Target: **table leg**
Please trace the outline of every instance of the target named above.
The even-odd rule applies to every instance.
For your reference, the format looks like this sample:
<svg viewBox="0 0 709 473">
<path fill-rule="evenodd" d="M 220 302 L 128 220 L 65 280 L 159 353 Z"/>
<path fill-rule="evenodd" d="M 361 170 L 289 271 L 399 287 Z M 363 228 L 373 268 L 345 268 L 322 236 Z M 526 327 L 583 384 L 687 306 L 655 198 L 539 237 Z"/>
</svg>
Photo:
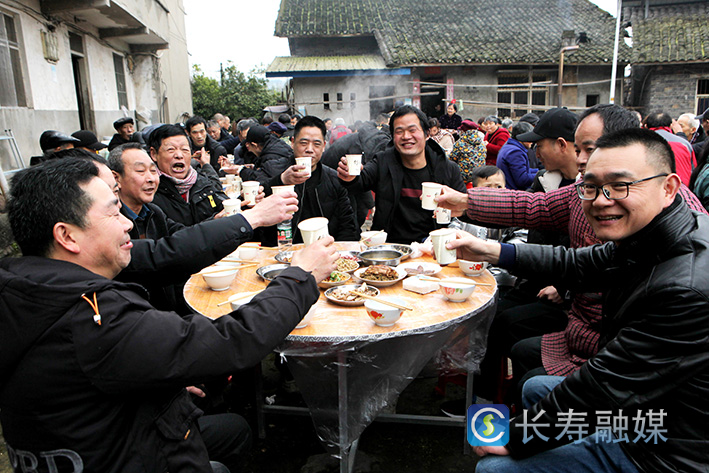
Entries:
<svg viewBox="0 0 709 473">
<path fill-rule="evenodd" d="M 255 396 L 256 416 L 258 435 L 259 439 L 265 439 L 266 435 L 265 426 L 264 408 L 263 387 L 263 381 L 261 364 L 260 362 L 253 368 L 253 372 L 255 383 Z"/>
<path fill-rule="evenodd" d="M 348 440 L 348 395 L 347 372 L 347 356 L 344 350 L 338 351 L 338 404 L 340 457 L 340 473 L 350 473 L 354 464 L 354 459 L 356 452 L 357 441 L 354 442 L 351 447 L 347 448 Z"/>
<path fill-rule="evenodd" d="M 473 388 L 474 372 L 468 370 L 467 374 L 466 385 L 466 397 L 465 395 L 466 402 L 465 404 L 466 408 L 472 404 L 473 400 Z M 470 455 L 471 451 L 471 447 L 467 440 L 467 420 L 466 421 L 466 425 L 463 431 L 464 436 L 463 441 L 464 444 L 463 449 L 463 455 Z M 467 410 L 465 414 L 467 419 Z"/>
</svg>

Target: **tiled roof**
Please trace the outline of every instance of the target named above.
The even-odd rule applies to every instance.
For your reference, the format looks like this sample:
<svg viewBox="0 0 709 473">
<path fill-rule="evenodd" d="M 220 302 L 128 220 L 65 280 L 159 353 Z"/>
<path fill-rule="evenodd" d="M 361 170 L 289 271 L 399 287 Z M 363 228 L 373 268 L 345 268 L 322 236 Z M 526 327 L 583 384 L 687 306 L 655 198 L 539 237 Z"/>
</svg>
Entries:
<svg viewBox="0 0 709 473">
<path fill-rule="evenodd" d="M 562 31 L 573 30 L 578 34 L 585 31 L 590 41 L 582 44 L 580 50 L 565 59 L 570 63 L 600 64 L 612 61 L 615 21 L 613 17 L 587 0 L 355 0 L 344 1 L 317 0 L 282 0 L 275 32 L 277 36 L 290 37 L 357 35 L 374 35 L 388 66 L 405 66 L 421 64 L 553 64 L 558 62 Z M 629 48 L 621 43 L 621 61 L 629 59 Z"/>
<path fill-rule="evenodd" d="M 633 63 L 659 63 L 709 61 L 709 5 L 705 4 L 682 5 L 652 8 L 648 10 L 649 15 L 645 19 L 645 8 L 624 9 L 624 19 L 632 22 L 633 50 Z"/>
<path fill-rule="evenodd" d="M 285 72 L 337 71 L 360 71 L 385 69 L 386 65 L 381 56 L 375 55 L 359 55 L 357 56 L 350 56 L 300 57 L 296 56 L 288 57 L 276 57 L 267 69 L 266 73 Z"/>
</svg>

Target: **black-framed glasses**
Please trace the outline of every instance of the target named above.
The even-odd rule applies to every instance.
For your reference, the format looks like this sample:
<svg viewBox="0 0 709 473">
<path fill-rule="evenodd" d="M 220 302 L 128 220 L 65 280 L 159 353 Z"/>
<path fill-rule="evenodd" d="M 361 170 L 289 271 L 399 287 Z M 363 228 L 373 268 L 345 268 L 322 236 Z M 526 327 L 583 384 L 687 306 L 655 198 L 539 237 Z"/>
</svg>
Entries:
<svg viewBox="0 0 709 473">
<path fill-rule="evenodd" d="M 587 183 L 579 183 L 575 185 L 578 195 L 582 200 L 593 201 L 598 197 L 600 192 L 602 191 L 604 196 L 610 200 L 621 200 L 627 198 L 629 194 L 629 186 L 657 178 L 669 176 L 667 173 L 663 173 L 630 182 L 613 182 L 604 184 L 600 186 Z"/>
</svg>

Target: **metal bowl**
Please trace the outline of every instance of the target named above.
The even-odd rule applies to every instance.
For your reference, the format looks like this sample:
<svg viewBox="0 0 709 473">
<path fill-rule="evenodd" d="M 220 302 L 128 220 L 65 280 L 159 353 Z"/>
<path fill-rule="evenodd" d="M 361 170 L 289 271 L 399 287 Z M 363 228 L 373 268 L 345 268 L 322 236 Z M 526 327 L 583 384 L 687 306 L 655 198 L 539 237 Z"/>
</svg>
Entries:
<svg viewBox="0 0 709 473">
<path fill-rule="evenodd" d="M 410 245 L 400 244 L 386 244 L 382 245 L 379 245 L 369 248 L 369 250 L 383 250 L 385 249 L 398 251 L 403 254 L 401 261 L 406 260 L 412 254 L 413 250 Z"/>
<path fill-rule="evenodd" d="M 282 251 L 275 255 L 275 258 L 279 263 L 290 264 L 294 251 Z"/>
<path fill-rule="evenodd" d="M 362 284 L 349 284 L 335 287 L 326 290 L 324 294 L 327 300 L 335 304 L 349 307 L 362 306 L 364 305 L 365 299 L 363 299 L 356 301 L 348 301 L 336 299 L 332 295 L 334 291 L 343 290 L 349 291 L 352 290 L 358 290 L 362 288 Z M 371 295 L 375 297 L 380 294 L 378 289 L 370 285 L 367 285 L 367 288 L 372 291 Z"/>
<path fill-rule="evenodd" d="M 370 249 L 360 253 L 359 256 L 364 266 L 377 265 L 382 265 L 395 266 L 399 265 L 403 256 L 403 253 L 399 251 L 391 249 Z"/>
<path fill-rule="evenodd" d="M 256 270 L 257 275 L 263 279 L 269 281 L 273 280 L 276 277 L 283 271 L 289 267 L 290 267 L 290 264 L 273 264 L 260 267 Z"/>
</svg>

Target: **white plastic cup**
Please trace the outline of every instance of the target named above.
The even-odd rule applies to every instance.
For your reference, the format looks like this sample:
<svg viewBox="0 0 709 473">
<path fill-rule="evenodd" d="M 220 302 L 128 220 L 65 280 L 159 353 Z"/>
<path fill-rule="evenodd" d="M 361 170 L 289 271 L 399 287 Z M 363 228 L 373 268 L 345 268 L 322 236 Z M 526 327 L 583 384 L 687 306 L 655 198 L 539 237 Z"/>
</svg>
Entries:
<svg viewBox="0 0 709 473">
<path fill-rule="evenodd" d="M 435 211 L 434 210 L 437 224 L 447 224 L 451 222 L 451 211 L 452 210 L 440 207 L 437 207 Z"/>
<path fill-rule="evenodd" d="M 316 217 L 301 221 L 298 225 L 305 246 L 309 246 L 316 241 L 329 235 L 328 228 L 328 219 L 323 217 Z"/>
<path fill-rule="evenodd" d="M 256 198 L 260 184 L 258 181 L 247 181 L 242 184 L 244 200 L 248 205 L 256 205 Z"/>
<path fill-rule="evenodd" d="M 299 165 L 305 166 L 304 173 L 305 171 L 309 177 L 311 174 L 312 163 L 312 159 L 309 155 L 305 157 L 299 157 L 295 158 L 296 164 Z"/>
<path fill-rule="evenodd" d="M 239 213 L 241 209 L 241 202 L 239 199 L 231 198 L 230 199 L 224 200 L 222 204 L 227 215 L 232 216 L 230 215 L 235 215 Z"/>
<path fill-rule="evenodd" d="M 272 193 L 275 195 L 282 193 L 289 192 L 295 192 L 294 187 L 296 186 L 292 185 L 286 185 L 282 186 L 272 186 Z"/>
<path fill-rule="evenodd" d="M 227 154 L 226 156 L 229 164 L 234 164 L 234 155 L 232 154 Z"/>
<path fill-rule="evenodd" d="M 457 258 L 455 249 L 450 250 L 446 248 L 446 244 L 456 239 L 456 233 L 454 229 L 445 228 L 430 232 L 435 256 L 438 263 L 442 265 L 446 265 L 455 262 Z"/>
<path fill-rule="evenodd" d="M 434 210 L 437 208 L 437 204 L 434 200 L 434 198 L 441 194 L 442 185 L 437 183 L 429 182 L 423 182 L 422 185 L 422 208 L 426 210 Z"/>
<path fill-rule="evenodd" d="M 346 158 L 348 169 L 348 174 L 351 176 L 357 176 L 361 174 L 362 154 L 347 154 Z"/>
<path fill-rule="evenodd" d="M 229 185 L 233 185 L 234 182 L 236 177 L 234 174 L 226 174 L 225 179 L 226 177 L 226 183 Z"/>
</svg>

